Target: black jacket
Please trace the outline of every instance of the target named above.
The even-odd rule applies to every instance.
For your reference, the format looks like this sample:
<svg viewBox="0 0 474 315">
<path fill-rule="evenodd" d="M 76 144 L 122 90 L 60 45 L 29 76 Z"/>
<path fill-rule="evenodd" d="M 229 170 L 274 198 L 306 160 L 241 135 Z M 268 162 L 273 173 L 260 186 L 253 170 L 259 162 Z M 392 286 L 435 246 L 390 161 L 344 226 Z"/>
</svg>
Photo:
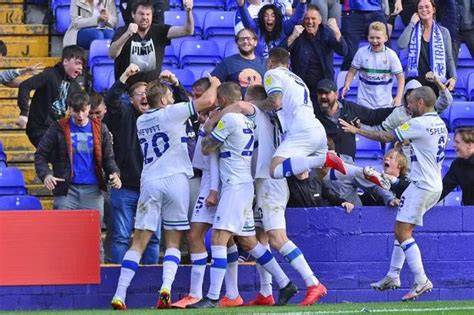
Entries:
<svg viewBox="0 0 474 315">
<path fill-rule="evenodd" d="M 441 195 L 440 200 L 444 199 L 457 185 L 461 186 L 462 192 L 462 201 L 463 205 L 474 205 L 474 154 L 470 158 L 466 159 L 458 158 L 453 161 L 448 172 L 443 179 L 443 190 Z"/>
<path fill-rule="evenodd" d="M 39 178 L 43 181 L 48 174 L 66 180 L 58 183 L 53 191 L 54 196 L 66 195 L 73 175 L 73 163 L 72 159 L 73 153 L 70 123 L 70 118 L 65 118 L 53 123 L 43 136 L 35 153 L 35 169 Z M 109 174 L 116 173 L 120 173 L 114 159 L 111 137 L 106 125 L 102 124 L 99 120 L 91 119 L 93 139 L 93 152 L 95 164 L 95 173 L 99 182 L 99 186 L 103 191 L 107 190 L 106 183 L 103 172 L 104 171 L 107 179 Z M 54 169 L 51 171 L 48 164 L 52 156 L 51 162 Z"/>
<path fill-rule="evenodd" d="M 335 206 L 341 206 L 346 200 L 340 198 L 331 192 L 329 188 L 324 185 L 320 178 L 310 173 L 310 177 L 303 180 L 299 180 L 293 176 L 287 178 L 288 185 L 290 193 L 290 197 L 287 206 L 291 208 L 304 207 L 312 207 Z"/>
<path fill-rule="evenodd" d="M 53 103 L 58 97 L 59 93 L 59 89 L 63 80 L 69 81 L 70 85 L 68 90 L 68 94 L 81 89 L 80 85 L 66 75 L 62 62 L 60 62 L 53 67 L 45 69 L 43 72 L 24 81 L 20 84 L 18 92 L 18 106 L 20 109 L 20 115 L 24 116 L 28 115 L 28 122 L 26 128 L 26 133 L 31 136 L 39 136 L 45 133 L 55 119 L 51 109 Z M 28 110 L 29 95 L 32 90 L 36 90 L 35 91 Z"/>
<path fill-rule="evenodd" d="M 343 100 L 339 100 L 342 106 L 340 110 L 339 118 L 341 118 L 349 122 L 357 118 L 359 118 L 361 122 L 367 125 L 380 125 L 386 118 L 392 112 L 394 108 L 390 108 L 370 109 L 352 102 Z M 335 151 L 340 154 L 344 154 L 350 156 L 354 159 L 355 157 L 356 145 L 355 134 L 346 133 L 340 126 L 339 123 L 335 123 L 326 115 L 318 110 L 316 116 L 324 126 L 327 136 L 331 138 L 335 144 Z"/>
<path fill-rule="evenodd" d="M 143 157 L 137 134 L 137 130 L 136 121 L 140 114 L 134 108 L 130 102 L 122 102 L 122 96 L 128 86 L 117 80 L 109 90 L 105 99 L 107 110 L 104 120 L 113 136 L 113 147 L 115 156 L 115 160 L 121 172 L 121 176 L 122 186 L 135 189 L 140 189 L 140 180 L 143 163 Z M 176 102 L 188 101 L 186 92 L 180 84 L 178 87 L 173 87 L 173 93 Z"/>
</svg>

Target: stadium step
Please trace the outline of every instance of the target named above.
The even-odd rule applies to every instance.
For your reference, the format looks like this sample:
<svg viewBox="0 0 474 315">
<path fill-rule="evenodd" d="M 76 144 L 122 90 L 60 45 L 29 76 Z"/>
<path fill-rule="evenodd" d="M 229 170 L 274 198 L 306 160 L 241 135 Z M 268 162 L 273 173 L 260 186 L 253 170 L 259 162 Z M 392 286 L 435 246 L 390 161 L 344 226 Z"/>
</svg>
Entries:
<svg viewBox="0 0 474 315">
<path fill-rule="evenodd" d="M 27 186 L 31 185 L 35 185 L 42 184 L 42 181 L 37 177 L 35 169 L 33 163 L 29 163 L 27 164 L 18 165 L 15 167 L 19 168 L 22 172 L 24 176 L 25 182 Z"/>
<path fill-rule="evenodd" d="M 7 156 L 7 161 L 10 165 L 10 163 L 23 162 L 29 162 L 33 163 L 34 161 L 34 154 L 35 152 L 34 147 L 32 149 L 24 150 L 18 150 L 14 148 L 11 150 L 5 150 L 5 152 Z"/>
<path fill-rule="evenodd" d="M 0 1 L 0 24 L 19 24 L 23 23 L 23 18 L 24 14 L 23 5 L 22 3 L 1 3 Z"/>
<path fill-rule="evenodd" d="M 44 25 L 8 24 L 0 24 L 0 36 L 7 46 L 9 57 L 47 57 L 49 54 L 49 49 L 48 26 Z"/>
<path fill-rule="evenodd" d="M 53 197 L 51 196 L 45 197 L 47 196 L 42 196 L 44 197 L 40 197 L 40 201 L 42 205 L 43 210 L 49 210 L 53 209 Z"/>
<path fill-rule="evenodd" d="M 0 138 L 2 141 L 4 146 L 4 150 L 7 151 L 19 150 L 19 151 L 23 150 L 27 150 L 34 151 L 35 147 L 31 144 L 24 131 L 5 130 L 0 132 Z"/>
<path fill-rule="evenodd" d="M 17 105 L 17 103 L 16 99 L 0 99 L 0 123 L 4 120 L 2 119 L 18 118 L 20 111 Z M 1 129 L 5 129 L 6 128 L 0 127 Z"/>
<path fill-rule="evenodd" d="M 61 59 L 57 57 L 31 57 L 27 58 L 7 57 L 2 57 L 0 60 L 0 69 L 17 68 L 21 68 L 30 66 L 36 64 L 40 63 L 45 67 L 51 67 L 55 65 Z"/>
<path fill-rule="evenodd" d="M 5 4 L 3 3 L 10 4 L 23 4 L 24 2 L 24 0 L 0 0 L 0 4 Z"/>
<path fill-rule="evenodd" d="M 18 88 L 16 88 L 2 87 L 4 86 L 0 87 L 0 99 L 16 99 L 18 95 Z"/>
<path fill-rule="evenodd" d="M 31 185 L 27 185 L 28 193 L 30 195 L 36 196 L 40 198 L 41 198 L 44 196 L 52 196 L 51 192 L 43 185 L 45 184 L 29 184 Z"/>
</svg>

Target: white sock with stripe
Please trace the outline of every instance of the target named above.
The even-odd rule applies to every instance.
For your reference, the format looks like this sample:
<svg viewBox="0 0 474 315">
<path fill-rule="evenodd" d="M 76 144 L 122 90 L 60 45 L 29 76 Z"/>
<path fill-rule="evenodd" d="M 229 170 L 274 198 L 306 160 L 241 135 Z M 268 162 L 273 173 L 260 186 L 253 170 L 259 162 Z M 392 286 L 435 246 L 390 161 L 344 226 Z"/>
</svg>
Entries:
<svg viewBox="0 0 474 315">
<path fill-rule="evenodd" d="M 276 261 L 271 252 L 264 246 L 260 243 L 256 243 L 258 244 L 251 250 L 249 252 L 256 260 L 258 264 L 259 264 L 266 270 L 271 274 L 277 283 L 280 289 L 285 287 L 290 281 L 279 265 Z"/>
<path fill-rule="evenodd" d="M 181 254 L 179 249 L 175 248 L 168 248 L 165 252 L 163 263 L 163 282 L 161 288 L 161 290 L 165 289 L 171 292 L 171 287 L 176 275 L 177 270 L 180 262 Z"/>
<path fill-rule="evenodd" d="M 124 302 L 126 297 L 126 292 L 138 268 L 139 263 L 141 258 L 141 254 L 135 251 L 128 250 L 125 254 L 122 263 L 120 274 L 116 291 L 114 295 L 122 299 Z"/>
<path fill-rule="evenodd" d="M 212 262 L 210 272 L 210 284 L 209 291 L 207 297 L 213 300 L 218 300 L 219 298 L 222 285 L 226 271 L 227 265 L 227 246 L 211 246 Z"/>
<path fill-rule="evenodd" d="M 190 290 L 189 294 L 193 297 L 198 299 L 202 299 L 202 293 L 203 283 L 208 255 L 206 251 L 202 253 L 191 253 L 192 268 L 191 271 Z"/>
<path fill-rule="evenodd" d="M 410 238 L 402 243 L 400 245 L 406 255 L 406 259 L 409 266 L 414 275 L 416 283 L 421 284 L 425 283 L 427 281 L 427 277 L 424 271 L 421 254 L 420 250 L 417 244 L 413 238 Z"/>
<path fill-rule="evenodd" d="M 319 283 L 318 279 L 315 276 L 301 251 L 293 242 L 289 240 L 281 247 L 280 252 L 290 264 L 300 275 L 304 280 L 307 287 L 309 286 L 318 285 Z"/>
</svg>

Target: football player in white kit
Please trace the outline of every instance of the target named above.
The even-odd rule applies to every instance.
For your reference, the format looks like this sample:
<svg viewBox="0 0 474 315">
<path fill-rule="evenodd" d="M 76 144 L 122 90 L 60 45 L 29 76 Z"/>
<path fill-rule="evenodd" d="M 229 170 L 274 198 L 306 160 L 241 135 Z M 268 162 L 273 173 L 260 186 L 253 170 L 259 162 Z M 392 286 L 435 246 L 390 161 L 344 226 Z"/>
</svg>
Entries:
<svg viewBox="0 0 474 315">
<path fill-rule="evenodd" d="M 169 308 L 171 304 L 171 297 L 170 292 L 180 260 L 180 243 L 185 230 L 189 229 L 187 214 L 189 199 L 189 185 L 188 178 L 193 175 L 192 166 L 188 156 L 185 123 L 189 117 L 199 111 L 210 110 L 216 101 L 216 90 L 220 83 L 217 78 L 211 77 L 211 87 L 205 92 L 203 96 L 193 102 L 186 102 L 175 104 L 171 91 L 165 84 L 155 81 L 148 84 L 146 94 L 150 109 L 137 119 L 137 132 L 141 146 L 144 160 L 141 182 L 140 196 L 138 202 L 135 229 L 132 245 L 126 253 L 122 262 L 122 266 L 117 288 L 111 303 L 113 308 L 121 310 L 126 309 L 125 301 L 127 289 L 136 272 L 143 252 L 151 236 L 158 226 L 163 223 L 166 247 L 163 265 L 163 281 L 160 292 L 157 308 Z"/>
<path fill-rule="evenodd" d="M 406 259 L 411 270 L 414 274 L 414 282 L 411 290 L 402 297 L 403 301 L 413 300 L 423 294 L 432 290 L 433 285 L 425 273 L 419 248 L 413 237 L 413 231 L 416 225 L 423 226 L 423 215 L 437 203 L 442 191 L 441 165 L 444 159 L 444 152 L 447 141 L 447 129 L 445 124 L 439 117 L 434 108 L 436 97 L 432 89 L 428 87 L 420 87 L 413 90 L 408 98 L 408 106 L 413 118 L 396 128 L 393 132 L 361 130 L 340 119 L 340 122 L 345 131 L 360 134 L 374 140 L 385 142 L 402 141 L 409 141 L 412 165 L 409 177 L 411 182 L 401 197 L 395 227 L 395 238 L 390 267 L 389 271 L 385 277 L 379 281 L 371 284 L 372 289 L 381 290 L 400 288 L 400 272 Z"/>
<path fill-rule="evenodd" d="M 191 227 L 188 235 L 189 249 L 192 263 L 190 287 L 189 294 L 177 302 L 172 304 L 172 307 L 179 308 L 184 308 L 188 305 L 199 302 L 202 298 L 202 289 L 205 271 L 208 255 L 204 241 L 204 238 L 207 232 L 212 226 L 215 217 L 217 197 L 220 182 L 219 173 L 218 153 L 214 152 L 208 155 L 202 154 L 202 141 L 206 135 L 203 126 L 201 126 L 193 160 L 193 166 L 203 171 L 199 196 L 196 201 L 191 220 Z M 238 279 L 238 260 L 239 256 L 238 249 L 232 238 L 227 245 L 227 267 L 225 276 L 226 290 L 226 295 L 219 302 L 219 307 L 233 307 L 243 305 L 243 300 L 240 296 L 237 283 Z M 225 83 L 220 85 L 217 91 L 217 103 L 221 109 L 227 105 L 242 100 L 241 89 L 238 85 Z M 250 218 L 244 228 L 249 230 L 252 235 L 254 230 L 253 218 Z"/>
<path fill-rule="evenodd" d="M 195 304 L 188 305 L 187 308 L 210 308 L 218 306 L 219 296 L 227 264 L 227 251 L 226 244 L 234 233 L 237 237 L 244 250 L 248 251 L 262 267 L 272 274 L 280 288 L 279 303 L 283 305 L 296 293 L 297 289 L 284 273 L 269 250 L 256 240 L 254 228 L 245 230 L 246 220 L 253 217 L 252 205 L 254 189 L 251 171 L 251 161 L 254 144 L 254 122 L 242 114 L 238 113 L 230 113 L 223 115 L 210 135 L 203 140 L 203 153 L 208 154 L 219 149 L 219 169 L 222 186 L 220 199 L 215 216 L 211 245 L 212 260 L 211 271 L 211 283 L 207 296 L 199 302 Z M 231 82 L 226 82 L 227 85 L 235 85 L 237 90 L 238 84 Z"/>
<path fill-rule="evenodd" d="M 256 116 L 255 120 L 257 125 L 255 140 L 259 142 L 255 148 L 254 159 L 256 202 L 254 212 L 255 224 L 257 231 L 262 229 L 267 233 L 271 246 L 279 251 L 279 252 L 302 277 L 306 285 L 306 294 L 300 306 L 312 305 L 323 296 L 327 294 L 327 289 L 315 276 L 300 249 L 287 237 L 286 230 L 285 210 L 289 197 L 289 191 L 286 179 L 274 179 L 270 177 L 270 164 L 278 143 L 278 128 L 267 113 L 254 105 L 247 103 L 250 107 L 245 112 L 256 111 Z M 274 305 L 271 287 L 271 276 L 263 268 L 258 268 L 261 282 L 260 293 L 248 305 Z M 261 86 L 255 85 L 248 88 L 245 100 L 251 102 L 265 99 L 266 95 L 265 89 Z M 257 233 L 259 240 L 262 235 L 261 231 Z M 241 107 L 246 105 L 242 102 Z M 262 238 L 262 243 L 266 240 Z"/>
<path fill-rule="evenodd" d="M 314 168 L 327 167 L 334 168 L 343 174 L 347 173 L 343 161 L 333 152 L 328 152 L 326 133 L 324 128 L 314 115 L 312 103 L 310 99 L 309 90 L 303 80 L 288 69 L 289 63 L 289 52 L 282 48 L 271 48 L 267 62 L 269 70 L 265 73 L 264 86 L 269 98 L 259 104 L 266 110 L 276 110 L 284 135 L 284 139 L 277 149 L 271 162 L 270 175 L 274 178 L 288 177 L 301 174 Z"/>
</svg>

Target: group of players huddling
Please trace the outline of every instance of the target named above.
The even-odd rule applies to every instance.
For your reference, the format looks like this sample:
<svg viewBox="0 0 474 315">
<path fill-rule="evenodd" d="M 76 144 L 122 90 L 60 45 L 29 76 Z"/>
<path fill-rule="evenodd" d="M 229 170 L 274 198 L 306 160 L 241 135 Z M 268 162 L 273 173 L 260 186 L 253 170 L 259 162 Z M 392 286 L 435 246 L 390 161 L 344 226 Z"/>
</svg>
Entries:
<svg viewBox="0 0 474 315">
<path fill-rule="evenodd" d="M 143 251 L 159 224 L 163 224 L 166 247 L 163 264 L 163 276 L 157 308 L 207 308 L 240 306 L 244 304 L 239 294 L 237 282 L 238 252 L 234 237 L 243 249 L 255 258 L 260 280 L 260 293 L 246 305 L 285 305 L 298 292 L 297 288 L 280 267 L 269 248 L 268 243 L 284 257 L 303 279 L 306 285 L 306 294 L 300 305 L 312 305 L 327 293 L 327 289 L 315 276 L 301 251 L 286 235 L 285 209 L 290 194 L 285 177 L 302 174 L 315 168 L 330 167 L 345 175 L 352 166 L 346 165 L 334 152 L 328 151 L 325 129 L 315 117 L 308 89 L 303 80 L 288 69 L 289 53 L 280 47 L 270 50 L 263 86 L 256 85 L 249 87 L 243 101 L 240 85 L 230 82 L 220 83 L 216 77 L 210 77 L 211 86 L 202 96 L 193 101 L 174 104 L 172 93 L 165 84 L 155 81 L 147 85 L 146 94 L 150 110 L 137 119 L 137 131 L 144 157 L 144 164 L 133 241 L 123 260 L 117 288 L 111 303 L 114 309 L 124 310 L 127 290 L 137 270 Z M 416 178 L 404 194 L 397 218 L 395 245 L 390 272 L 384 279 L 371 285 L 376 289 L 383 290 L 400 286 L 398 275 L 405 258 L 415 275 L 415 282 L 418 286 L 411 290 L 407 299 L 411 299 L 431 289 L 432 285 L 424 273 L 419 250 L 411 234 L 415 224 L 419 224 L 424 213 L 436 203 L 440 195 L 441 178 L 436 155 L 446 128 L 433 109 L 432 94 L 411 93 L 408 106 L 415 118 L 396 129 L 394 133 L 374 132 L 367 136 L 385 141 L 410 140 L 414 156 L 411 168 Z M 174 304 L 171 300 L 171 289 L 181 258 L 180 245 L 183 234 L 187 231 L 192 268 L 189 294 Z M 192 164 L 188 156 L 185 123 L 191 115 L 199 114 L 202 123 Z M 193 175 L 193 166 L 203 171 L 199 196 L 189 225 L 188 218 L 189 190 L 188 178 Z M 203 280 L 208 259 L 204 238 L 209 228 L 212 228 L 211 247 L 210 286 L 207 295 L 203 296 Z M 372 171 L 366 178 L 380 184 L 384 176 Z M 276 303 L 272 294 L 272 278 L 279 288 L 279 295 Z M 434 137 L 425 131 L 427 124 L 438 128 Z M 352 124 L 340 123 L 349 132 L 354 132 Z M 225 279 L 226 295 L 220 299 L 221 288 Z M 430 193 L 421 186 L 429 183 Z"/>
</svg>

